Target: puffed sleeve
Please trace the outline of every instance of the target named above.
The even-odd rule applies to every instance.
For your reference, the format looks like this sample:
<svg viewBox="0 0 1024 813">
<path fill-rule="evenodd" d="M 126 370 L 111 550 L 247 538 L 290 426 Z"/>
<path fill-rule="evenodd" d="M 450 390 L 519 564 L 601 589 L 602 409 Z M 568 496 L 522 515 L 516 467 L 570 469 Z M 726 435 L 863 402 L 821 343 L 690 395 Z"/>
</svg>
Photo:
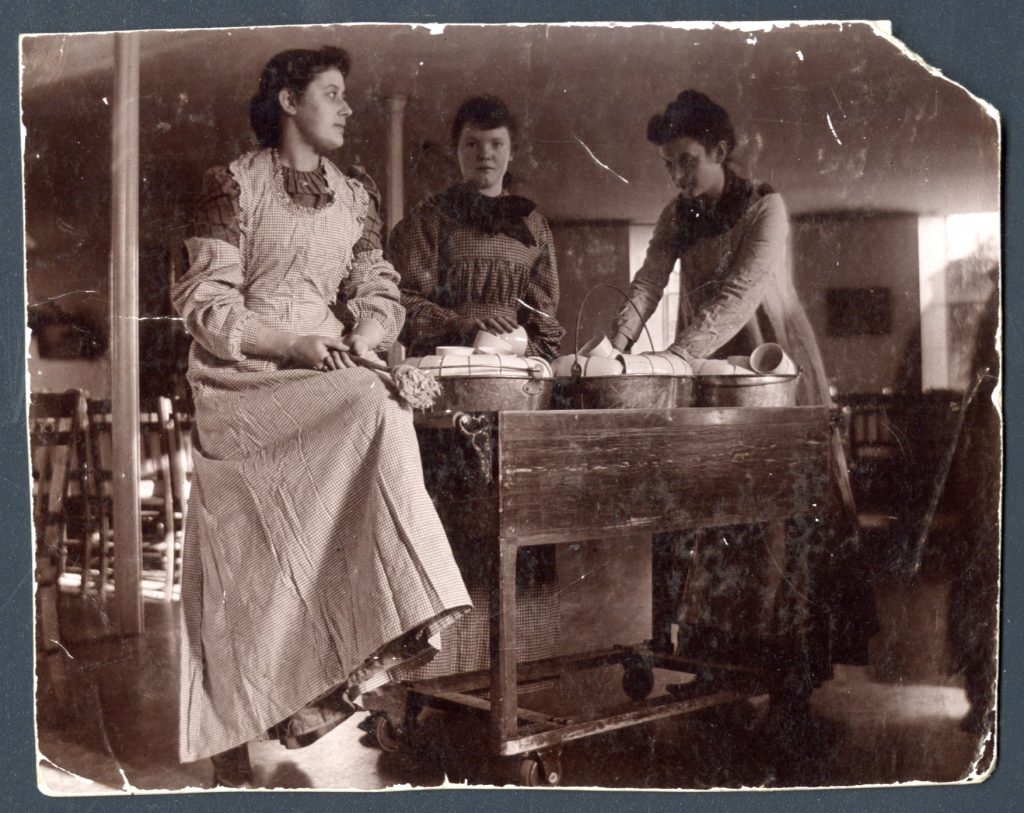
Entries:
<svg viewBox="0 0 1024 813">
<path fill-rule="evenodd" d="M 393 230 L 389 240 L 389 255 L 400 275 L 401 298 L 407 313 L 406 330 L 410 349 L 415 353 L 454 341 L 459 314 L 436 303 L 443 294 L 439 283 L 441 215 L 434 206 L 426 202 L 414 208 Z"/>
<path fill-rule="evenodd" d="M 737 334 L 754 316 L 763 299 L 766 284 L 780 269 L 786 261 L 789 235 L 788 216 L 781 195 L 774 193 L 764 197 L 755 211 L 730 265 L 721 292 L 695 314 L 693 320 L 679 331 L 671 350 L 698 358 L 708 357 Z"/>
<path fill-rule="evenodd" d="M 191 228 L 192 234 L 184 242 L 188 263 L 188 271 L 171 289 L 172 301 L 188 332 L 203 348 L 221 359 L 239 361 L 255 350 L 255 342 L 261 326 L 256 315 L 245 307 L 243 290 L 244 276 L 239 250 L 238 204 L 239 190 L 237 183 L 226 167 L 216 167 L 205 173 L 199 205 Z"/>
<path fill-rule="evenodd" d="M 398 286 L 399 276 L 391 264 L 383 258 L 382 243 L 381 196 L 373 180 L 361 168 L 352 167 L 347 172 L 350 182 L 357 184 L 367 193 L 369 200 L 363 223 L 363 231 L 353 248 L 352 268 L 339 290 L 339 298 L 353 322 L 373 321 L 385 329 L 381 346 L 390 346 L 396 339 L 405 321 L 405 311 L 402 305 Z"/>
<path fill-rule="evenodd" d="M 559 300 L 559 281 L 551 229 L 545 218 L 539 216 L 540 228 L 536 236 L 540 254 L 533 267 L 529 284 L 525 292 L 524 301 L 529 308 L 520 308 L 517 316 L 519 323 L 526 328 L 528 336 L 527 354 L 550 360 L 558 355 L 561 340 L 565 331 L 555 318 Z"/>
<path fill-rule="evenodd" d="M 620 335 L 627 340 L 625 344 L 627 348 L 635 342 L 644 325 L 657 308 L 678 257 L 676 246 L 675 206 L 673 202 L 662 211 L 647 249 L 644 262 L 634 277 L 628 292 L 632 305 L 624 303 L 612 324 L 613 339 Z"/>
</svg>

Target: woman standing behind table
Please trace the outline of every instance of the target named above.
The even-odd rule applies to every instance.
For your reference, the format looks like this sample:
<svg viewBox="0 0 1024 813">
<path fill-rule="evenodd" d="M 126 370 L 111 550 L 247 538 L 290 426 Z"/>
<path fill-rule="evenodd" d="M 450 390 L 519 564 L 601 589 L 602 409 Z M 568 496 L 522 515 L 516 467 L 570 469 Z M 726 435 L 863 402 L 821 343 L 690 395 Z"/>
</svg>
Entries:
<svg viewBox="0 0 1024 813">
<path fill-rule="evenodd" d="M 439 345 L 470 344 L 480 328 L 501 334 L 522 325 L 528 333 L 527 354 L 550 360 L 556 356 L 564 331 L 554 317 L 559 297 L 559 284 L 550 226 L 531 200 L 506 192 L 510 177 L 507 171 L 517 136 L 517 123 L 503 102 L 495 97 L 469 98 L 458 110 L 452 124 L 451 143 L 458 160 L 462 182 L 419 203 L 395 229 L 389 241 L 389 255 L 401 276 L 402 303 L 408 312 L 404 335 L 411 356 L 428 355 Z"/>
<path fill-rule="evenodd" d="M 553 317 L 558 305 L 559 284 L 550 228 L 531 200 L 507 193 L 508 167 L 518 135 L 515 119 L 500 98 L 483 96 L 467 99 L 455 113 L 450 141 L 461 171 L 462 182 L 419 203 L 394 230 L 389 241 L 389 255 L 401 276 L 402 302 L 408 312 L 404 338 L 412 356 L 430 355 L 438 345 L 470 344 L 480 329 L 501 333 L 523 326 L 528 334 L 527 355 L 553 359 L 564 331 Z M 428 676 L 486 668 L 489 663 L 489 586 L 483 582 L 485 546 L 477 540 L 453 540 L 475 609 L 445 634 L 442 654 L 416 676 Z M 518 570 L 519 608 L 517 622 L 520 661 L 557 655 L 559 629 L 556 573 L 552 549 L 519 551 Z"/>
<path fill-rule="evenodd" d="M 345 176 L 324 155 L 342 146 L 350 108 L 343 97 L 350 60 L 339 48 L 278 53 L 265 67 L 249 118 L 262 148 L 206 175 L 203 202 L 192 237 L 186 240 L 189 270 L 173 291 L 174 303 L 193 339 L 188 374 L 195 398 L 198 439 L 183 562 L 180 757 L 186 761 L 212 756 L 218 785 L 252 786 L 246 742 L 268 734 L 291 748 L 307 745 L 351 715 L 356 695 L 391 679 L 393 668 L 433 656 L 439 632 L 466 610 L 469 601 L 439 520 L 425 491 L 411 415 L 375 372 L 356 365 L 374 361 L 375 349 L 393 343 L 404 319 L 394 269 L 381 257 L 376 192 L 365 175 Z M 339 304 L 348 328 L 331 312 Z"/>
<path fill-rule="evenodd" d="M 680 264 L 680 289 L 677 334 L 669 350 L 692 362 L 712 356 L 748 355 L 759 343 L 778 342 L 802 369 L 796 403 L 832 406 L 825 370 L 813 330 L 794 288 L 789 252 L 789 222 L 782 197 L 765 184 L 756 185 L 738 175 L 728 163 L 737 140 L 728 113 L 702 93 L 687 89 L 647 124 L 647 139 L 655 145 L 679 194 L 660 215 L 644 261 L 630 286 L 629 295 L 637 310 L 624 305 L 613 323 L 612 343 L 618 350 L 628 350 L 657 306 L 677 259 Z M 782 583 L 802 595 L 767 592 L 753 601 L 775 617 L 775 632 L 787 641 L 771 655 L 808 660 L 794 695 L 805 697 L 810 686 L 828 674 L 823 637 L 831 631 L 832 660 L 866 663 L 868 637 L 878 630 L 869 586 L 852 582 L 849 573 L 825 585 L 807 562 L 789 562 L 794 569 Z M 748 648 L 743 624 L 716 617 L 712 601 L 702 607 L 700 597 L 715 593 L 714 583 L 726 584 L 732 566 L 733 585 L 745 583 L 763 566 L 771 584 L 773 562 L 755 561 L 765 548 L 756 529 L 742 529 L 750 555 L 739 562 L 743 545 L 724 548 L 708 538 L 698 548 L 681 613 L 681 639 L 703 647 Z M 842 446 L 833 438 L 835 504 L 846 508 L 830 520 L 834 532 L 829 551 L 847 563 L 855 533 L 853 501 Z M 814 589 L 830 604 L 828 617 L 815 617 L 804 598 Z"/>
</svg>

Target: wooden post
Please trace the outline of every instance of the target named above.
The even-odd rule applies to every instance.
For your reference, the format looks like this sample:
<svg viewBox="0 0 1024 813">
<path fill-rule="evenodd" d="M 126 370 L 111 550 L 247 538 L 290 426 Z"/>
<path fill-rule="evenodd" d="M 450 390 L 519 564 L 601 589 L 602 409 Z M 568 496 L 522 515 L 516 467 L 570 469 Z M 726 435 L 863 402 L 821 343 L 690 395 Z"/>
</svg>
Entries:
<svg viewBox="0 0 1024 813">
<path fill-rule="evenodd" d="M 403 140 L 404 110 L 408 99 L 403 95 L 387 96 L 388 129 L 387 194 L 386 198 L 387 214 L 387 226 L 390 231 L 404 216 L 404 163 Z"/>
<path fill-rule="evenodd" d="M 504 742 L 514 738 L 518 732 L 518 691 L 517 678 L 518 644 L 516 624 L 517 601 L 516 588 L 516 566 L 518 550 L 514 540 L 499 538 L 493 569 L 494 578 L 491 582 L 491 607 L 490 630 L 491 672 L 490 697 L 491 708 L 490 721 L 492 742 L 496 752 L 500 753 Z"/>
<path fill-rule="evenodd" d="M 140 445 L 138 315 L 139 169 L 139 40 L 136 32 L 114 34 L 115 74 L 112 110 L 112 158 L 111 287 L 112 441 L 112 484 L 114 527 L 116 615 L 121 635 L 141 634 L 144 629 L 141 587 L 141 515 L 139 495 Z"/>
</svg>

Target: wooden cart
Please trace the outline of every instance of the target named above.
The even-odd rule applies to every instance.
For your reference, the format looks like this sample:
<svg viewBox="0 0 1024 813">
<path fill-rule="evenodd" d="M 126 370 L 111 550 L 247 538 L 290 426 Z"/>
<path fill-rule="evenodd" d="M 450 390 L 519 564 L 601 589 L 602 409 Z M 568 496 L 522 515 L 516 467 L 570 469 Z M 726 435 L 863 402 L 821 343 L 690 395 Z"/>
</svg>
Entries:
<svg viewBox="0 0 1024 813">
<path fill-rule="evenodd" d="M 516 556 L 518 547 L 562 544 L 599 539 L 635 539 L 638 533 L 763 523 L 783 535 L 787 519 L 822 517 L 828 473 L 829 421 L 824 407 L 458 413 L 417 416 L 426 480 L 448 532 L 492 540 L 491 670 L 399 684 L 370 700 L 377 742 L 387 750 L 396 749 L 422 707 L 475 712 L 488 719 L 494 754 L 520 758 L 520 782 L 528 786 L 561 782 L 560 748 L 566 742 L 765 693 L 772 688 L 770 676 L 734 665 L 700 663 L 655 650 L 651 642 L 516 664 Z M 623 688 L 633 702 L 597 716 L 556 717 L 520 705 L 519 684 L 612 664 L 623 665 Z M 715 675 L 715 680 L 694 682 L 692 694 L 651 697 L 654 668 Z M 653 640 L 660 636 L 656 568 Z"/>
</svg>

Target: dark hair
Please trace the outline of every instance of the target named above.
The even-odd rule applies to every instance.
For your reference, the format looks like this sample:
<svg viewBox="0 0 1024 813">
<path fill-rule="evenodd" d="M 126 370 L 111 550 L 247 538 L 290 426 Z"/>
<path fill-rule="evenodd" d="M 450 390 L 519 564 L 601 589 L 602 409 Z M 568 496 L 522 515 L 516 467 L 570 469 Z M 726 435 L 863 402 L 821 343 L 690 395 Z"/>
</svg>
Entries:
<svg viewBox="0 0 1024 813">
<path fill-rule="evenodd" d="M 350 68 L 350 58 L 345 50 L 330 46 L 323 46 L 319 50 L 303 49 L 288 50 L 277 54 L 264 67 L 260 80 L 258 92 L 250 101 L 250 123 L 260 145 L 264 147 L 276 147 L 280 145 L 282 109 L 277 98 L 281 90 L 288 89 L 299 97 L 319 73 L 336 67 L 346 78 Z"/>
<path fill-rule="evenodd" d="M 680 93 L 675 100 L 668 105 L 663 113 L 654 115 L 649 121 L 647 127 L 647 139 L 654 144 L 660 146 L 680 137 L 689 137 L 702 144 L 709 151 L 720 142 L 725 142 L 729 154 L 734 149 L 736 141 L 735 133 L 727 111 L 704 94 L 694 90 L 687 90 Z"/>
<path fill-rule="evenodd" d="M 456 149 L 463 130 L 468 124 L 482 130 L 489 130 L 504 127 L 508 130 L 511 141 L 515 142 L 518 130 L 515 118 L 501 99 L 494 96 L 477 96 L 465 100 L 456 112 L 451 129 L 451 146 Z"/>
</svg>

